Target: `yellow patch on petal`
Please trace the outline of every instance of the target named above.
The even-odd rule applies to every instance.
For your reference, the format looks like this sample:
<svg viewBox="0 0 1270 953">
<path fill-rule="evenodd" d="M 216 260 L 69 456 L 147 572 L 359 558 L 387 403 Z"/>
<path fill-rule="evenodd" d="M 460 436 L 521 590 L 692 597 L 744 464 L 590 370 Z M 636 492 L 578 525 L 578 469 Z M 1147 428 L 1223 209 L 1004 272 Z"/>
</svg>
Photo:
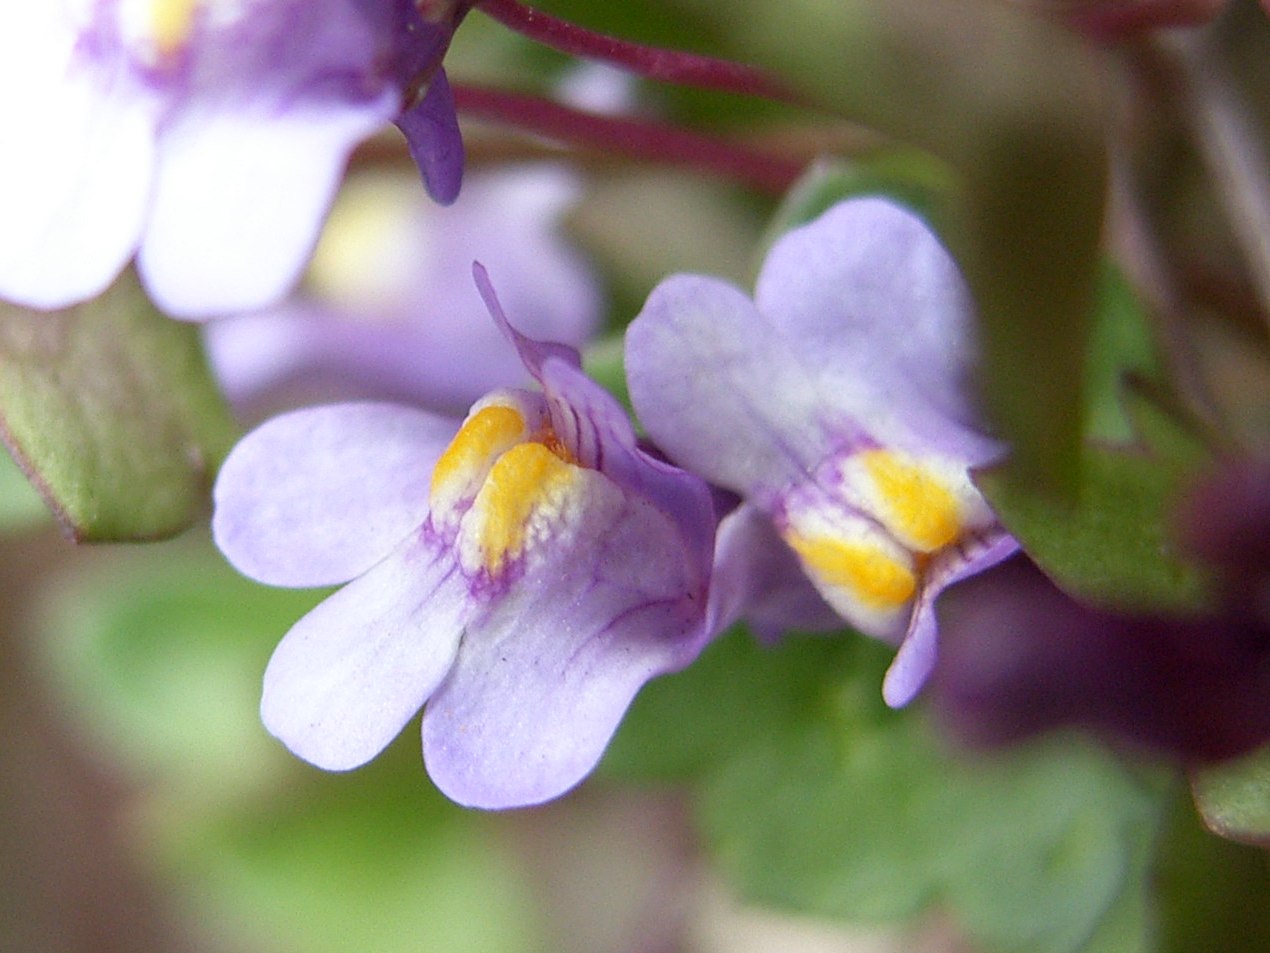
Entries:
<svg viewBox="0 0 1270 953">
<path fill-rule="evenodd" d="M 790 531 L 785 539 L 798 555 L 806 568 L 822 585 L 845 590 L 858 602 L 873 610 L 892 610 L 903 606 L 916 592 L 916 578 L 913 571 L 882 548 L 865 542 L 847 542 L 827 536 L 803 536 Z"/>
<path fill-rule="evenodd" d="M 525 419 L 517 408 L 504 404 L 490 403 L 471 414 L 435 465 L 431 479 L 430 500 L 433 510 L 442 510 L 469 493 L 475 493 L 483 478 L 487 467 L 494 458 L 513 447 L 527 436 Z"/>
<path fill-rule="evenodd" d="M 376 168 L 371 174 L 354 175 L 344 182 L 327 219 L 309 264 L 308 279 L 317 295 L 367 323 L 393 320 L 404 294 L 417 285 L 419 272 L 428 268 L 435 257 L 434 243 L 424 220 L 428 214 L 417 200 L 418 172 L 400 175 Z"/>
<path fill-rule="evenodd" d="M 149 8 L 149 23 L 150 33 L 155 50 L 161 58 L 167 58 L 179 52 L 188 39 L 193 27 L 194 17 L 200 0 L 151 0 Z"/>
<path fill-rule="evenodd" d="M 471 511 L 480 521 L 476 538 L 485 568 L 497 575 L 508 559 L 517 557 L 532 540 L 533 529 L 560 512 L 578 469 L 553 452 L 551 448 L 541 443 L 521 443 L 502 454 L 491 469 Z"/>
<path fill-rule="evenodd" d="M 914 547 L 924 552 L 932 552 L 953 542 L 962 532 L 961 514 L 957 498 L 938 477 L 916 464 L 885 450 L 873 450 L 860 453 L 860 461 L 875 487 L 884 512 L 877 514 L 895 534 Z"/>
</svg>

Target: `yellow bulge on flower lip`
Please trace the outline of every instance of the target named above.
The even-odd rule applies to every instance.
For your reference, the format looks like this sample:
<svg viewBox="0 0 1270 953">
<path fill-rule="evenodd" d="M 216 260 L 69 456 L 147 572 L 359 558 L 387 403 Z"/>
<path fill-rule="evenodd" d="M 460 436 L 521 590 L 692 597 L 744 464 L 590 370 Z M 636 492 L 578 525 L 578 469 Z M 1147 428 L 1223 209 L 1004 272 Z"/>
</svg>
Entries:
<svg viewBox="0 0 1270 953">
<path fill-rule="evenodd" d="M 490 403 L 470 414 L 450 444 L 435 464 L 431 478 L 430 503 L 434 512 L 448 509 L 459 500 L 476 494 L 495 458 L 528 437 L 526 421 L 518 408 L 501 403 Z"/>
<path fill-rule="evenodd" d="M 566 493 L 573 482 L 578 468 L 554 452 L 550 446 L 535 441 L 519 444 L 501 455 L 491 469 L 472 507 L 472 512 L 478 520 L 476 537 L 484 567 L 497 575 L 509 559 L 520 555 L 527 544 L 532 544 L 531 528 L 541 522 L 541 517 L 556 515 L 561 508 Z"/>
<path fill-rule="evenodd" d="M 900 540 L 918 551 L 929 553 L 948 545 L 957 539 L 963 529 L 960 507 L 957 498 L 937 476 L 919 465 L 886 450 L 871 450 L 860 453 L 858 459 L 872 482 L 876 497 L 874 504 L 882 509 L 877 516 Z"/>
<path fill-rule="evenodd" d="M 916 577 L 911 569 L 880 547 L 863 542 L 848 542 L 824 535 L 806 536 L 790 531 L 785 538 L 807 569 L 824 585 L 846 591 L 860 603 L 872 610 L 894 610 L 904 605 L 916 592 Z"/>
</svg>

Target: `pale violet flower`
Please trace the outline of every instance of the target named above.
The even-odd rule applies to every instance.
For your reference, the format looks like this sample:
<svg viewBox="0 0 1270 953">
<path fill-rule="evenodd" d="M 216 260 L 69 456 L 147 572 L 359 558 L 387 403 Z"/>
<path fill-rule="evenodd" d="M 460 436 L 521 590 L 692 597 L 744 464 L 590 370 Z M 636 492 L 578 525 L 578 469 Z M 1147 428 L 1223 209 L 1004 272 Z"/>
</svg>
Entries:
<svg viewBox="0 0 1270 953">
<path fill-rule="evenodd" d="M 736 493 L 769 520 L 826 602 L 858 630 L 900 646 L 882 689 L 889 704 L 903 705 L 917 693 L 934 664 L 937 634 L 932 602 L 945 586 L 1000 561 L 1016 549 L 970 480 L 969 469 L 998 457 L 1002 448 L 979 428 L 967 392 L 973 351 L 971 306 L 967 290 L 950 256 L 919 217 L 880 197 L 842 202 L 776 242 L 764 263 L 753 299 L 728 283 L 704 276 L 676 275 L 659 284 L 628 331 L 626 364 L 632 401 L 651 437 L 673 461 Z"/>
<path fill-rule="evenodd" d="M 562 233 L 560 220 L 582 194 L 578 179 L 563 167 L 539 163 L 467 175 L 462 202 L 444 208 L 424 199 L 411 173 L 375 171 L 350 176 L 332 210 L 302 289 L 278 307 L 212 321 L 205 326 L 206 347 L 218 381 L 231 401 L 246 412 L 323 399 L 390 399 L 461 413 L 483 394 L 498 386 L 529 380 L 525 370 L 473 290 L 470 263 L 478 258 L 499 276 L 500 298 L 526 336 L 580 346 L 598 329 L 603 303 L 592 267 Z"/>
<path fill-rule="evenodd" d="M 630 421 L 613 398 L 582 374 L 574 349 L 527 339 L 509 327 L 482 272 L 477 272 L 483 297 L 542 390 L 498 390 L 476 403 L 462 424 L 420 410 L 384 403 L 337 404 L 304 409 L 273 419 L 245 437 L 225 462 L 215 487 L 214 537 L 233 565 L 252 578 L 283 587 L 347 584 L 298 622 L 279 644 L 265 672 L 262 714 L 266 726 L 300 757 L 328 770 L 353 769 L 377 755 L 422 708 L 423 757 L 436 786 L 459 803 L 493 809 L 537 803 L 566 792 L 593 768 L 633 696 L 648 679 L 691 662 L 710 635 L 706 613 L 715 523 L 709 491 L 701 480 L 639 451 Z"/>
<path fill-rule="evenodd" d="M 402 126 L 434 196 L 446 202 L 456 195 L 463 157 L 449 89 L 437 63 L 448 45 L 451 25 L 423 21 L 410 0 L 6 0 L 0 6 L 0 100 L 6 143 L 0 154 L 0 297 L 37 309 L 71 306 L 104 290 L 134 255 L 144 283 L 157 305 L 174 316 L 198 318 L 261 306 L 281 298 L 300 276 L 352 147 L 392 119 Z M 429 69 L 432 77 L 418 101 L 404 101 Z"/>
</svg>

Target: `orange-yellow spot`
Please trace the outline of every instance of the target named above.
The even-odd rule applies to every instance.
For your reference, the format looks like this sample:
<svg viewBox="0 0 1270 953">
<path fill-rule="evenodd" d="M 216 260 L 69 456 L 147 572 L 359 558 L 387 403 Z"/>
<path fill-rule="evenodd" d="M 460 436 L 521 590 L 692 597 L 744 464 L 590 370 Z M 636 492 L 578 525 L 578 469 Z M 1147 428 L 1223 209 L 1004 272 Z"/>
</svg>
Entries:
<svg viewBox="0 0 1270 953">
<path fill-rule="evenodd" d="M 516 408 L 500 404 L 491 404 L 470 415 L 435 465 L 432 476 L 430 494 L 434 508 L 442 504 L 444 496 L 459 497 L 470 493 L 475 494 L 486 469 L 497 455 L 511 448 L 526 436 L 524 418 Z"/>
<path fill-rule="evenodd" d="M 526 534 L 539 511 L 558 507 L 562 492 L 573 480 L 575 467 L 541 443 L 529 442 L 517 445 L 503 453 L 494 464 L 473 506 L 481 521 L 477 540 L 486 568 L 493 573 L 499 572 L 508 558 L 518 556 L 526 542 Z"/>
<path fill-rule="evenodd" d="M 916 592 L 916 579 L 912 570 L 880 548 L 863 543 L 845 542 L 826 536 L 805 536 L 790 532 L 786 539 L 807 568 L 822 584 L 846 590 L 861 603 L 872 609 L 895 609 L 906 603 Z"/>
<path fill-rule="evenodd" d="M 885 450 L 874 450 L 861 453 L 861 460 L 887 511 L 879 515 L 895 533 L 917 549 L 930 552 L 952 543 L 962 530 L 958 503 L 952 492 L 931 473 Z"/>
<path fill-rule="evenodd" d="M 155 48 L 160 56 L 167 57 L 176 53 L 184 46 L 191 32 L 199 0 L 151 0 L 149 11 L 150 34 Z"/>
</svg>

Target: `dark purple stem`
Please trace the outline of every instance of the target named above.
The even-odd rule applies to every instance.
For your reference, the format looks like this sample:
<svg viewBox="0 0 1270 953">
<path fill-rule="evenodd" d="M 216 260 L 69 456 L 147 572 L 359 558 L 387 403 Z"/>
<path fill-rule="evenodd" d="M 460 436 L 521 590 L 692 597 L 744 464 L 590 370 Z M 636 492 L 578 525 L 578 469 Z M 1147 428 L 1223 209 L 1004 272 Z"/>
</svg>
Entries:
<svg viewBox="0 0 1270 953">
<path fill-rule="evenodd" d="M 603 61 L 658 81 L 718 90 L 788 102 L 798 102 L 797 97 L 764 71 L 743 64 L 696 54 L 633 43 L 595 32 L 543 13 L 514 0 L 478 0 L 476 8 L 516 32 L 567 54 Z"/>
<path fill-rule="evenodd" d="M 750 149 L 729 140 L 708 136 L 656 122 L 590 114 L 537 96 L 486 87 L 456 84 L 452 87 L 458 111 L 474 117 L 513 125 L 567 143 L 650 161 L 692 167 L 726 177 L 771 194 L 783 194 L 803 172 L 802 162 Z"/>
</svg>

